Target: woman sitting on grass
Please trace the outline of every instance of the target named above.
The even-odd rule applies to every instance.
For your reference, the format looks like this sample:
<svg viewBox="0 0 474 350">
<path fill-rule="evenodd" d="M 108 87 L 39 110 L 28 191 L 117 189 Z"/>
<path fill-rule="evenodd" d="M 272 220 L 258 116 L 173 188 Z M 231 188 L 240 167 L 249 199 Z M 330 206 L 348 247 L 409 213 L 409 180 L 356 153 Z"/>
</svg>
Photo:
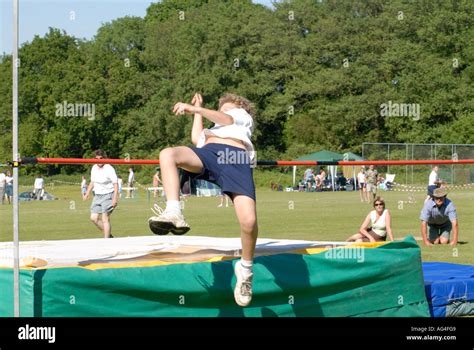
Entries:
<svg viewBox="0 0 474 350">
<path fill-rule="evenodd" d="M 373 204 L 374 208 L 367 216 L 361 226 L 358 233 L 346 240 L 349 242 L 375 242 L 386 241 L 387 233 L 391 241 L 394 240 L 391 228 L 391 216 L 389 210 L 385 208 L 385 204 L 384 199 L 380 197 L 376 197 Z"/>
</svg>

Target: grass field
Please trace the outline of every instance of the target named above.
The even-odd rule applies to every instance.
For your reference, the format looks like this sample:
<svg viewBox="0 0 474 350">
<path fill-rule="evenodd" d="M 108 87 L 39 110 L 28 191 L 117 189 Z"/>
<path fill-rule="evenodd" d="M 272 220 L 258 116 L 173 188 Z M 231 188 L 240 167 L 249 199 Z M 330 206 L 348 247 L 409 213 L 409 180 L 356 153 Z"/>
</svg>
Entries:
<svg viewBox="0 0 474 350">
<path fill-rule="evenodd" d="M 260 238 L 297 239 L 321 241 L 343 241 L 350 235 L 355 233 L 371 208 L 368 203 L 361 203 L 358 194 L 353 192 L 326 192 L 320 193 L 288 192 L 274 192 L 264 189 L 257 191 L 258 214 Z M 46 190 L 61 199 L 54 201 L 42 201 L 20 202 L 20 240 L 60 240 L 88 238 L 101 238 L 101 234 L 89 220 L 89 212 L 90 200 L 83 203 L 77 186 L 61 185 Z M 457 207 L 460 226 L 459 243 L 456 247 L 442 246 L 425 247 L 420 240 L 419 215 L 425 196 L 424 192 L 415 192 L 416 203 L 408 204 L 408 192 L 379 192 L 385 199 L 388 207 L 392 213 L 393 229 L 396 240 L 409 235 L 415 236 L 422 249 L 422 261 L 441 261 L 465 264 L 474 264 L 474 190 L 452 191 L 449 195 Z M 217 208 L 218 197 L 203 198 L 191 197 L 185 203 L 185 215 L 192 229 L 187 235 L 225 237 L 239 237 L 239 229 L 233 208 Z M 148 229 L 147 220 L 152 214 L 150 208 L 153 204 L 153 199 L 148 200 L 146 193 L 142 190 L 135 199 L 121 199 L 117 208 L 112 217 L 112 233 L 117 237 L 153 235 Z M 12 205 L 2 205 L 0 209 L 0 241 L 12 241 Z"/>
</svg>

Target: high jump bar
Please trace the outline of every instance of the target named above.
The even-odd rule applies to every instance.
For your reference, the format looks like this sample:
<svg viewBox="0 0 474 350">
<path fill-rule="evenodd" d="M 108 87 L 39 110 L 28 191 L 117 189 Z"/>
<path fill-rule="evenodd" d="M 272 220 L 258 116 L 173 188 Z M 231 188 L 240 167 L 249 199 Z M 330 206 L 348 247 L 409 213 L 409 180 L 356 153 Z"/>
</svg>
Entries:
<svg viewBox="0 0 474 350">
<path fill-rule="evenodd" d="M 352 161 L 347 160 L 337 161 L 300 161 L 296 160 L 292 161 L 278 160 L 257 160 L 257 166 L 321 166 L 359 166 L 372 165 L 376 166 L 395 165 L 439 165 L 470 164 L 474 164 L 474 159 L 462 159 L 460 160 L 374 160 Z M 31 157 L 27 157 L 20 160 L 18 165 L 35 164 L 104 164 L 127 165 L 160 165 L 160 160 L 131 159 L 104 159 L 64 158 L 53 158 Z"/>
</svg>

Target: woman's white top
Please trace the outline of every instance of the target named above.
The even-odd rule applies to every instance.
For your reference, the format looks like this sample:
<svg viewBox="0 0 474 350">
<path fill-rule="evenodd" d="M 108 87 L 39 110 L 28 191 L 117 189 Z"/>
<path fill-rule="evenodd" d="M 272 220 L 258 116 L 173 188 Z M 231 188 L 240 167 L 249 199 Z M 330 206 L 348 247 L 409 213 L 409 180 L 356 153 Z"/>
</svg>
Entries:
<svg viewBox="0 0 474 350">
<path fill-rule="evenodd" d="M 370 214 L 371 220 L 371 225 L 372 231 L 381 237 L 385 237 L 387 233 L 386 228 L 386 217 L 387 209 L 384 209 L 384 210 L 381 216 L 377 219 L 377 214 L 376 210 L 372 210 Z"/>
</svg>

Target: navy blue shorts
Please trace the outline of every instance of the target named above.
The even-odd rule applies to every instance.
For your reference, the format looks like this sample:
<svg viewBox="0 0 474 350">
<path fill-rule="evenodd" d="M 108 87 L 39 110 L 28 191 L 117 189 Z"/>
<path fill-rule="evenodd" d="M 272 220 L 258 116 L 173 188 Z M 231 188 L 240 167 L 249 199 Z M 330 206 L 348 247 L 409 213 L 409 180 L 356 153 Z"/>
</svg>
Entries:
<svg viewBox="0 0 474 350">
<path fill-rule="evenodd" d="M 243 149 L 225 144 L 209 143 L 200 148 L 190 147 L 200 159 L 204 166 L 203 170 L 200 174 L 184 172 L 192 178 L 206 180 L 219 186 L 223 193 L 227 194 L 233 201 L 233 195 L 244 195 L 256 200 L 255 189 L 253 178 L 253 168 L 247 151 Z"/>
<path fill-rule="evenodd" d="M 427 188 L 427 193 L 429 196 L 433 196 L 433 194 L 434 190 L 438 187 L 435 185 L 429 185 Z"/>
</svg>

